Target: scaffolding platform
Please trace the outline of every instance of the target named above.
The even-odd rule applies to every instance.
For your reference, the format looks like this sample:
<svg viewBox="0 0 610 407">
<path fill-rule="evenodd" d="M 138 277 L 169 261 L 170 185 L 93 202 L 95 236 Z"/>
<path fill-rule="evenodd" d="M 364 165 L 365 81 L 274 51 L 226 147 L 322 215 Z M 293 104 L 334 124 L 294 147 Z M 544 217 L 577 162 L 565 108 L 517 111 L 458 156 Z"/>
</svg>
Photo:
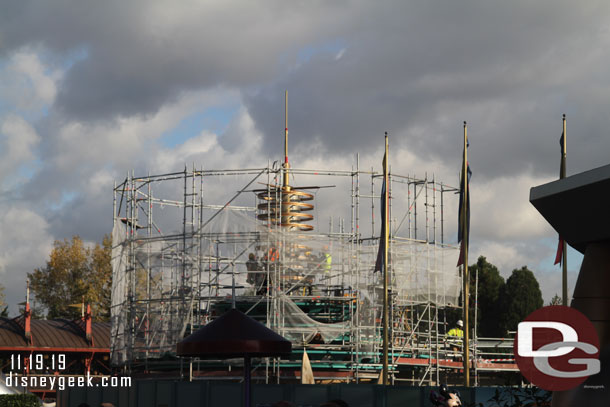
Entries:
<svg viewBox="0 0 610 407">
<path fill-rule="evenodd" d="M 367 381 L 379 373 L 381 362 L 382 274 L 373 272 L 379 245 L 379 198 L 382 175 L 372 170 L 361 170 L 357 156 L 352 170 L 289 169 L 291 177 L 307 187 L 289 186 L 285 168 L 272 165 L 262 168 L 219 170 L 188 169 L 170 174 L 139 176 L 132 173 L 114 187 L 113 267 L 111 348 L 113 365 L 128 371 L 154 371 L 176 366 L 175 343 L 215 318 L 234 305 L 291 341 L 295 350 L 289 360 L 265 359 L 253 377 L 264 377 L 264 381 L 280 380 L 288 371 L 299 370 L 303 349 L 310 355 L 316 377 L 337 377 L 348 382 Z M 434 384 L 451 377 L 456 369 L 447 340 L 447 314 L 458 308 L 462 284 L 460 270 L 456 267 L 458 248 L 444 242 L 444 207 L 457 208 L 456 189 L 429 177 L 389 174 L 389 270 L 391 307 L 390 318 L 390 374 L 392 382 L 406 381 L 416 384 Z M 191 360 L 195 376 L 230 370 L 235 361 L 225 363 Z M 511 370 L 511 366 L 479 362 L 473 364 L 474 370 Z"/>
</svg>

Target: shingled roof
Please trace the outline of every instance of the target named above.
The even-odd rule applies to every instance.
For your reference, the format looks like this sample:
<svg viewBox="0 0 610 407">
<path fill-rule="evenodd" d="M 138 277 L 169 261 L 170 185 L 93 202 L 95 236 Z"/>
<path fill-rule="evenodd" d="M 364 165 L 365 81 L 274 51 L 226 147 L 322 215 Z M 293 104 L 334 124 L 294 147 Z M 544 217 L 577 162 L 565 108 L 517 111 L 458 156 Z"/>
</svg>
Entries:
<svg viewBox="0 0 610 407">
<path fill-rule="evenodd" d="M 81 320 L 73 321 L 61 319 L 53 320 L 31 320 L 31 345 L 26 339 L 23 327 L 16 320 L 0 317 L 0 351 L 15 350 L 38 350 L 84 352 L 110 352 L 110 323 L 92 323 L 92 344 L 86 338 L 85 328 Z"/>
</svg>

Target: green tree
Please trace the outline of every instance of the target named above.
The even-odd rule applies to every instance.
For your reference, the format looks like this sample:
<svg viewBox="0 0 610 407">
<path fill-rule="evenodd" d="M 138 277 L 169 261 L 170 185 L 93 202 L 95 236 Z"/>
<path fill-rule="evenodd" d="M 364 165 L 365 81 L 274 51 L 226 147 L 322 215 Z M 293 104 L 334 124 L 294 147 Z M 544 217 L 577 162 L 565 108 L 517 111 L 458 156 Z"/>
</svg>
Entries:
<svg viewBox="0 0 610 407">
<path fill-rule="evenodd" d="M 475 279 L 477 264 L 473 264 L 468 267 L 469 275 L 469 331 L 472 333 L 474 325 L 475 306 L 476 290 L 475 292 L 476 283 Z M 447 323 L 446 330 L 447 331 L 456 326 L 458 320 L 464 320 L 463 305 L 463 287 L 460 287 L 460 290 L 457 308 L 447 308 L 445 311 L 445 315 Z M 480 313 L 477 316 L 480 322 Z M 480 333 L 478 333 L 479 337 Z"/>
<path fill-rule="evenodd" d="M 477 336 L 484 337 L 502 337 L 504 334 L 501 322 L 502 309 L 501 294 L 505 284 L 504 278 L 500 274 L 496 266 L 488 262 L 485 256 L 480 256 L 476 264 L 469 267 L 470 277 L 471 303 L 474 303 L 475 297 L 475 278 L 478 270 L 478 306 L 477 315 L 478 323 Z M 474 321 L 474 314 L 471 319 Z"/>
<path fill-rule="evenodd" d="M 562 298 L 557 294 L 556 293 L 547 305 L 551 306 L 552 305 L 562 305 Z"/>
<path fill-rule="evenodd" d="M 80 316 L 81 309 L 69 305 L 81 303 L 83 298 L 86 302 L 91 304 L 94 320 L 108 320 L 110 307 L 111 275 L 111 237 L 105 236 L 101 245 L 97 244 L 93 247 L 86 247 L 79 236 L 74 236 L 71 240 L 55 241 L 54 246 L 45 267 L 35 269 L 33 273 L 28 273 L 31 289 L 36 298 L 47 310 L 47 318 L 76 318 Z"/>
<path fill-rule="evenodd" d="M 499 317 L 502 313 L 502 304 L 500 300 L 500 295 L 505 283 L 504 278 L 500 274 L 496 266 L 488 262 L 485 256 L 480 256 L 475 264 L 469 265 L 469 327 L 472 333 L 474 326 L 475 306 L 477 309 L 477 336 L 482 337 L 499 337 L 504 336 L 504 331 Z M 448 326 L 453 327 L 458 319 L 464 319 L 462 309 L 448 309 L 446 312 Z M 478 297 L 477 295 L 476 278 L 478 270 Z M 459 305 L 461 306 L 462 302 L 460 297 Z"/>
<path fill-rule="evenodd" d="M 537 309 L 543 307 L 543 300 L 539 285 L 532 271 L 525 266 L 520 269 L 515 269 L 507 280 L 504 288 L 502 291 L 502 319 L 501 317 L 503 331 L 515 331 L 519 322 L 520 322 L 532 312 Z"/>
</svg>

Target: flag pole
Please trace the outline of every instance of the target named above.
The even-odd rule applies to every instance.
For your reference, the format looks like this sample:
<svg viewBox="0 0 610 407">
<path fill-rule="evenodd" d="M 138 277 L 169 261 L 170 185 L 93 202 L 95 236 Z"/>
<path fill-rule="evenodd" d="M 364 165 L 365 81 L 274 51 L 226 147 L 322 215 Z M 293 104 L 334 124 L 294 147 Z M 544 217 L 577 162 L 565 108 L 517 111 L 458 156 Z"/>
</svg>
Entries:
<svg viewBox="0 0 610 407">
<path fill-rule="evenodd" d="M 568 306 L 568 298 L 567 275 L 567 244 L 565 240 L 562 240 L 562 303 L 564 306 Z M 566 177 L 567 134 L 566 131 L 566 116 L 567 115 L 563 114 L 563 123 L 562 154 L 561 161 L 560 180 Z"/>
<path fill-rule="evenodd" d="M 385 144 L 384 175 L 385 188 L 384 195 L 385 215 L 383 220 L 385 228 L 384 226 L 384 264 L 383 268 L 384 276 L 384 292 L 383 315 L 383 367 L 382 371 L 383 379 L 383 385 L 388 385 L 388 339 L 389 321 L 388 286 L 388 244 L 389 236 L 388 219 L 389 215 L 388 211 L 389 193 L 389 185 L 387 181 L 388 175 L 388 163 L 389 159 L 388 154 L 388 135 L 385 131 Z"/>
<path fill-rule="evenodd" d="M 289 190 L 289 173 L 290 165 L 288 159 L 288 92 L 286 89 L 285 94 L 285 136 L 284 153 L 285 153 L 283 187 L 285 190 Z"/>
<path fill-rule="evenodd" d="M 463 266 L 463 296 L 464 330 L 463 358 L 464 380 L 464 386 L 470 387 L 469 356 L 469 290 L 468 255 L 468 227 L 466 226 L 468 213 L 467 208 L 469 204 L 467 201 L 469 196 L 468 189 L 468 175 L 467 170 L 468 166 L 467 155 L 467 124 L 464 120 L 464 151 L 462 172 L 463 192 L 462 218 L 464 222 L 462 229 L 463 234 L 462 239 L 464 249 L 463 252 L 464 254 L 462 268 Z"/>
</svg>

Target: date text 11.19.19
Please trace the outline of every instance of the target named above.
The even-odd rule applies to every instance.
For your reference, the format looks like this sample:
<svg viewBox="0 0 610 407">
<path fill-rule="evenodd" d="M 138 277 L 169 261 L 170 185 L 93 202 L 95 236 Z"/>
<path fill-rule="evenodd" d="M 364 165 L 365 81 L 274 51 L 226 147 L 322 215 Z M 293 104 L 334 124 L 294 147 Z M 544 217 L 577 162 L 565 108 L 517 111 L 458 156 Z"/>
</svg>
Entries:
<svg viewBox="0 0 610 407">
<path fill-rule="evenodd" d="M 20 371 L 26 367 L 30 370 L 43 371 L 48 369 L 52 371 L 60 371 L 66 368 L 66 354 L 43 354 L 39 353 L 37 354 L 31 354 L 29 359 L 27 355 L 22 356 L 21 354 L 11 354 L 11 370 L 16 371 Z"/>
</svg>

